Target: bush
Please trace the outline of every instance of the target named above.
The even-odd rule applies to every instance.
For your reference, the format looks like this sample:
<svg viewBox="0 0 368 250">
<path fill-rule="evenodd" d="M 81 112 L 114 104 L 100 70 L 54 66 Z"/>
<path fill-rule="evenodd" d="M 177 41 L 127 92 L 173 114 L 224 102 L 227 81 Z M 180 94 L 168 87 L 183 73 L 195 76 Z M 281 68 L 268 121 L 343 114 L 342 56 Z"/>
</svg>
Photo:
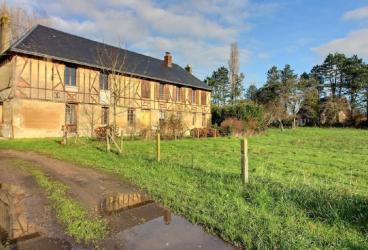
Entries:
<svg viewBox="0 0 368 250">
<path fill-rule="evenodd" d="M 233 127 L 236 130 L 238 130 L 242 127 L 242 133 L 247 132 L 247 134 L 253 134 L 265 130 L 267 126 L 264 117 L 264 111 L 263 107 L 259 105 L 252 102 L 241 102 L 231 105 L 226 105 L 222 107 L 213 106 L 211 111 L 212 115 L 212 122 L 215 126 L 220 125 L 222 129 L 222 133 L 231 134 L 231 131 L 227 131 Z M 229 121 L 225 121 L 229 119 Z M 238 133 L 237 131 L 234 133 Z"/>
<path fill-rule="evenodd" d="M 102 126 L 104 127 L 97 127 L 95 130 L 95 134 L 98 139 L 102 139 L 101 140 L 106 138 L 106 132 L 107 126 Z"/>
<path fill-rule="evenodd" d="M 221 135 L 226 136 L 230 135 L 235 136 L 240 136 L 244 134 L 245 130 L 245 122 L 236 118 L 228 118 L 221 123 L 220 129 Z"/>
<path fill-rule="evenodd" d="M 165 139 L 175 139 L 183 137 L 184 134 L 186 129 L 184 124 L 181 119 L 174 115 L 171 115 L 165 119 L 160 121 L 160 129 L 159 127 L 161 137 Z"/>
<path fill-rule="evenodd" d="M 220 133 L 217 129 L 213 128 L 193 128 L 195 129 L 191 129 L 190 134 L 193 137 L 206 137 L 204 138 L 211 137 L 217 137 L 221 134 Z"/>
</svg>

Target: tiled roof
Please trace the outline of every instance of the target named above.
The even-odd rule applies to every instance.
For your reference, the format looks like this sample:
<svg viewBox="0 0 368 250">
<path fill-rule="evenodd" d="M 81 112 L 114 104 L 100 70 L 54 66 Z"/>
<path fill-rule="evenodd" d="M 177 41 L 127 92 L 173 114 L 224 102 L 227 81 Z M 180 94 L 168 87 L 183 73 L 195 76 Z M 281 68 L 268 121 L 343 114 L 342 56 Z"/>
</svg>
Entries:
<svg viewBox="0 0 368 250">
<path fill-rule="evenodd" d="M 111 61 L 107 55 L 114 55 L 114 58 L 119 60 L 117 64 L 120 72 L 127 74 L 164 82 L 173 83 L 179 85 L 188 86 L 201 89 L 210 90 L 207 84 L 203 82 L 175 63 L 170 67 L 165 66 L 163 60 L 158 59 L 116 47 L 77 36 L 47 27 L 38 25 L 31 30 L 22 38 L 12 46 L 9 50 L 13 52 L 44 57 L 71 63 L 88 66 L 101 69 L 111 69 Z"/>
</svg>

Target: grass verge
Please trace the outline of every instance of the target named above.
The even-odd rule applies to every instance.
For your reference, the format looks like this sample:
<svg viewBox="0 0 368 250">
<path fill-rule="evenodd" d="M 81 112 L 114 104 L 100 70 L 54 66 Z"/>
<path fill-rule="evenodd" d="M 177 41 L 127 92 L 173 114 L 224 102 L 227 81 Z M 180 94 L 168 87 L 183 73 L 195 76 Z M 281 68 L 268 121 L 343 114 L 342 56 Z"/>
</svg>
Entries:
<svg viewBox="0 0 368 250">
<path fill-rule="evenodd" d="M 35 179 L 38 184 L 46 191 L 49 198 L 52 201 L 55 208 L 58 219 L 64 224 L 66 228 L 65 232 L 74 238 L 78 242 L 82 242 L 88 244 L 96 244 L 107 235 L 107 228 L 106 223 L 103 219 L 97 218 L 93 218 L 88 215 L 88 211 L 75 201 L 68 196 L 68 187 L 62 183 L 51 179 L 45 175 L 42 171 L 37 168 L 37 166 L 29 162 L 20 160 L 13 160 L 14 165 L 28 171 Z"/>
<path fill-rule="evenodd" d="M 245 248 L 272 249 L 368 249 L 368 131 L 349 129 L 329 129 L 307 128 L 286 131 L 282 133 L 277 130 L 270 130 L 266 135 L 249 138 L 249 151 L 250 183 L 245 187 L 241 185 L 239 139 L 233 138 L 201 139 L 187 139 L 176 141 L 161 141 L 161 162 L 155 162 L 155 141 L 125 141 L 123 155 L 105 153 L 105 145 L 101 142 L 83 139 L 77 144 L 72 142 L 64 147 L 58 144 L 61 139 L 37 139 L 0 141 L 0 148 L 35 151 L 60 159 L 74 162 L 87 167 L 97 168 L 126 179 L 144 189 L 178 214 L 183 215 L 192 222 L 200 224 L 208 231 L 216 234 L 228 241 Z"/>
</svg>

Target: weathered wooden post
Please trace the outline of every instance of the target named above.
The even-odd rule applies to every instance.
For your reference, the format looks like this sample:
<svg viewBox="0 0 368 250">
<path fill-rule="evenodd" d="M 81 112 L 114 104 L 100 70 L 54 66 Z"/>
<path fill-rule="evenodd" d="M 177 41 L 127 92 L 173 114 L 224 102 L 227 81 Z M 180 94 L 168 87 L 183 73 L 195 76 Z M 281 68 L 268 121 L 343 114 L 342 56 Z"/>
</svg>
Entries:
<svg viewBox="0 0 368 250">
<path fill-rule="evenodd" d="M 63 125 L 62 127 L 62 131 L 63 135 L 62 144 L 65 145 L 67 144 L 67 130 L 66 126 Z"/>
<path fill-rule="evenodd" d="M 110 137 L 109 139 L 110 133 L 110 129 L 108 128 L 106 128 L 106 142 L 107 152 L 110 152 L 111 148 L 110 147 Z"/>
<path fill-rule="evenodd" d="M 123 130 L 120 130 L 120 144 L 121 152 L 123 152 Z"/>
<path fill-rule="evenodd" d="M 247 138 L 243 138 L 241 141 L 241 175 L 243 184 L 245 184 L 249 182 L 248 169 L 248 145 Z"/>
<path fill-rule="evenodd" d="M 156 138 L 156 158 L 159 163 L 160 160 L 160 134 L 158 131 Z"/>
</svg>

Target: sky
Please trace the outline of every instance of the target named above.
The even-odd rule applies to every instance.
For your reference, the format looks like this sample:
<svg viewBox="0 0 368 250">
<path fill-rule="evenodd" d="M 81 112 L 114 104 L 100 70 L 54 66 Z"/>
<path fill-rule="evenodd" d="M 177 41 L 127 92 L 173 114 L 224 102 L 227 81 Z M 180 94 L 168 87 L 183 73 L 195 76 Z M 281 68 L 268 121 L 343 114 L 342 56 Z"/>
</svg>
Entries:
<svg viewBox="0 0 368 250">
<path fill-rule="evenodd" d="M 220 66 L 227 66 L 231 42 L 237 42 L 240 54 L 240 72 L 245 73 L 245 87 L 254 84 L 261 86 L 266 80 L 266 72 L 273 65 L 282 68 L 286 64 L 290 64 L 297 74 L 310 71 L 313 65 L 320 64 L 328 53 L 340 52 L 349 56 L 355 54 L 368 61 L 368 0 L 189 0 L 183 1 L 171 0 L 13 0 L 7 0 L 9 6 L 19 6 L 48 20 L 52 27 L 77 35 L 118 46 L 161 59 L 167 50 L 173 54 L 173 61 L 181 66 L 192 65 L 194 75 L 202 80 Z"/>
</svg>

